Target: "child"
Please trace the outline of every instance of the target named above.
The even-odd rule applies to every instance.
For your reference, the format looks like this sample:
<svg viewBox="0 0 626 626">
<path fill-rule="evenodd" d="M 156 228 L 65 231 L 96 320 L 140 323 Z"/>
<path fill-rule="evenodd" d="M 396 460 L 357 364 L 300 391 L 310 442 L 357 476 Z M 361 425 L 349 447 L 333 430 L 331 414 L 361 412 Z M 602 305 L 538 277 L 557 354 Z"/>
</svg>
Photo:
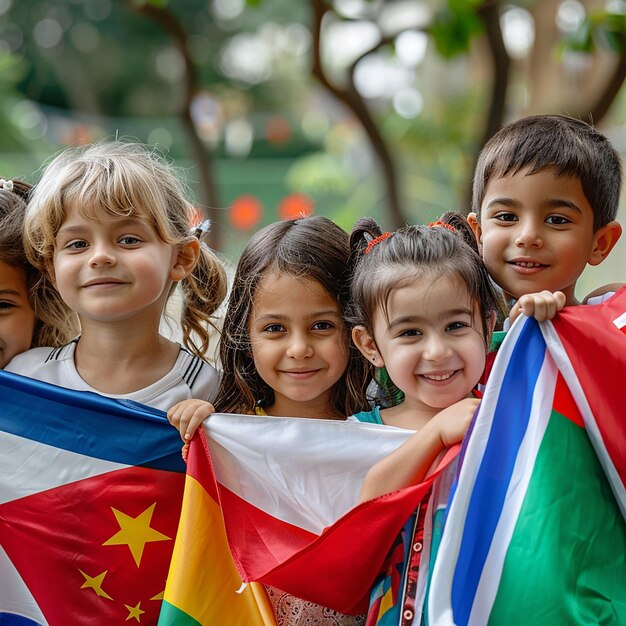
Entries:
<svg viewBox="0 0 626 626">
<path fill-rule="evenodd" d="M 439 453 L 462 439 L 478 404 L 477 398 L 468 398 L 481 376 L 499 299 L 479 257 L 450 223 L 438 222 L 433 227 L 411 226 L 392 233 L 381 234 L 374 220 L 360 220 L 353 230 L 351 244 L 359 257 L 355 266 L 351 292 L 352 302 L 353 340 L 359 350 L 375 368 L 384 367 L 392 384 L 403 393 L 403 400 L 394 406 L 355 415 L 355 419 L 417 430 L 421 436 L 413 438 L 420 449 L 413 449 L 413 439 L 397 451 L 397 455 L 407 455 L 407 463 L 388 474 L 385 469 L 387 462 L 395 466 L 394 454 L 372 468 L 365 481 L 361 497 L 367 499 L 421 480 Z"/>
<path fill-rule="evenodd" d="M 450 213 L 431 226 L 411 226 L 392 233 L 382 234 L 374 220 L 360 220 L 352 232 L 351 243 L 356 259 L 351 291 L 352 301 L 353 340 L 366 359 L 377 369 L 384 366 L 393 385 L 403 391 L 404 399 L 395 406 L 354 415 L 355 419 L 417 430 L 416 434 L 394 452 L 374 465 L 367 474 L 361 493 L 364 500 L 422 481 L 433 464 L 446 449 L 462 440 L 478 404 L 478 398 L 469 398 L 482 375 L 491 333 L 499 306 L 499 298 L 474 245 L 472 234 L 466 222 Z M 437 482 L 405 527 L 389 555 L 387 565 L 373 590 L 367 624 L 374 623 L 384 614 L 385 623 L 411 623 L 419 607 L 418 574 L 422 552 L 430 536 L 430 517 L 425 514 L 436 502 L 446 502 L 451 472 L 441 482 Z"/>
<path fill-rule="evenodd" d="M 351 348 L 343 317 L 348 281 L 349 242 L 347 233 L 325 217 L 314 216 L 274 223 L 257 232 L 243 250 L 236 271 L 224 321 L 220 343 L 220 353 L 223 375 L 215 408 L 221 412 L 345 420 L 347 415 L 365 409 L 365 367 L 359 354 Z M 306 623 L 311 625 L 334 624 L 351 625 L 364 623 L 363 617 L 349 617 L 292 596 L 274 588 L 266 587 L 278 624 Z M 209 403 L 190 401 L 173 408 L 167 415 L 185 438 L 189 438 L 198 426 L 214 409 Z"/>
<path fill-rule="evenodd" d="M 27 261 L 22 242 L 22 233 L 26 202 L 32 186 L 22 181 L 0 179 L 0 369 L 4 368 L 14 356 L 35 346 L 47 345 L 54 346 L 62 345 L 75 336 L 75 327 L 72 314 L 36 269 Z"/>
<path fill-rule="evenodd" d="M 539 319 L 550 319 L 562 306 L 578 304 L 575 294 L 576 282 L 587 264 L 597 265 L 605 259 L 621 235 L 621 226 L 615 221 L 621 186 L 621 167 L 620 158 L 606 137 L 582 121 L 557 115 L 540 115 L 523 118 L 504 127 L 490 139 L 481 152 L 475 172 L 473 188 L 473 211 L 467 218 L 480 246 L 483 259 L 492 278 L 503 290 L 514 310 L 514 317 L 522 311 Z"/>
<path fill-rule="evenodd" d="M 36 348 L 14 358 L 6 369 L 59 385 L 135 401 L 166 410 L 174 403 L 189 397 L 215 398 L 219 375 L 202 357 L 209 344 L 208 325 L 226 290 L 225 272 L 215 255 L 200 242 L 188 223 L 194 207 L 185 198 L 183 187 L 166 163 L 140 145 L 115 141 L 64 151 L 47 166 L 29 202 L 25 220 L 25 245 L 29 260 L 53 282 L 63 300 L 78 315 L 82 334 L 69 344 L 55 350 Z M 181 286 L 183 303 L 181 324 L 185 349 L 158 333 L 164 306 L 177 283 Z"/>
</svg>

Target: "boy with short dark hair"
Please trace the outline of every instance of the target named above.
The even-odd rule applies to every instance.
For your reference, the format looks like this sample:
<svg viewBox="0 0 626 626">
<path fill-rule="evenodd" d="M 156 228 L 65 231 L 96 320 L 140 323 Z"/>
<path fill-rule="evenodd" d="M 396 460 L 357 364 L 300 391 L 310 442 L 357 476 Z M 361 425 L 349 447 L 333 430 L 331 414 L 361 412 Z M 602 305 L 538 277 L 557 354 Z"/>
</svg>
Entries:
<svg viewBox="0 0 626 626">
<path fill-rule="evenodd" d="M 576 119 L 558 115 L 540 115 L 523 118 L 504 127 L 489 140 L 479 156 L 473 183 L 473 212 L 469 214 L 468 221 L 478 241 L 484 261 L 492 278 L 503 290 L 510 306 L 517 302 L 514 317 L 522 311 L 539 319 L 548 319 L 564 306 L 578 304 L 574 293 L 576 282 L 587 264 L 598 265 L 606 258 L 621 235 L 622 229 L 616 220 L 622 178 L 620 157 L 605 136 L 586 123 Z"/>
</svg>

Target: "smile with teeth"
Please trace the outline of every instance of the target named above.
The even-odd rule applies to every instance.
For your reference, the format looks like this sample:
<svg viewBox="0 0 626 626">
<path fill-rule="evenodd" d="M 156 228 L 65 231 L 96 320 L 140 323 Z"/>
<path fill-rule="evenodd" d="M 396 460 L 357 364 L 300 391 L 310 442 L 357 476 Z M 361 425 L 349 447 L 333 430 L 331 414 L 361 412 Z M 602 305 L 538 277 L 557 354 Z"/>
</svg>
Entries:
<svg viewBox="0 0 626 626">
<path fill-rule="evenodd" d="M 514 265 L 522 267 L 531 268 L 545 267 L 545 265 L 540 263 L 528 261 L 512 261 L 511 263 Z"/>
<path fill-rule="evenodd" d="M 457 371 L 451 371 L 451 372 L 439 374 L 422 374 L 422 378 L 423 377 L 430 380 L 439 381 L 443 381 L 448 379 L 453 376 L 456 372 Z"/>
</svg>

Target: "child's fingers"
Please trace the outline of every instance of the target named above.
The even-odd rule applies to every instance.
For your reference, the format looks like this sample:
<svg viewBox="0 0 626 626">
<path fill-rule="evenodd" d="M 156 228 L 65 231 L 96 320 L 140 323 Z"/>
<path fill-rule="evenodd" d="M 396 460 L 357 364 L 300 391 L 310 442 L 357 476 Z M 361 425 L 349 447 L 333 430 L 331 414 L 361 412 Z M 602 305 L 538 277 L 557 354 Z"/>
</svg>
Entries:
<svg viewBox="0 0 626 626">
<path fill-rule="evenodd" d="M 196 408 L 190 416 L 187 422 L 184 437 L 186 441 L 190 440 L 193 436 L 198 428 L 202 423 L 214 410 L 212 406 L 210 404 Z"/>
<path fill-rule="evenodd" d="M 180 434 L 184 441 L 189 441 L 193 436 L 198 427 L 209 415 L 215 411 L 213 405 L 206 401 L 193 399 L 180 402 L 172 407 L 167 414 L 168 420 L 179 430 Z"/>
<path fill-rule="evenodd" d="M 186 423 L 184 426 L 185 431 L 181 424 L 181 420 L 184 414 L 184 406 L 178 404 L 173 407 L 167 412 L 167 418 L 170 423 L 178 430 L 182 438 L 186 429 Z"/>
<path fill-rule="evenodd" d="M 197 408 L 184 403 L 171 408 L 167 415 L 171 424 L 177 428 L 183 440 L 185 441 L 189 440 L 195 431 L 195 427 L 190 433 L 189 425 Z"/>
<path fill-rule="evenodd" d="M 564 293 L 560 291 L 558 291 L 553 294 L 555 296 L 557 307 L 557 312 L 562 310 L 565 306 L 566 302 L 566 297 Z"/>
<path fill-rule="evenodd" d="M 510 316 L 512 322 L 522 313 L 529 317 L 533 317 L 539 321 L 551 320 L 565 305 L 566 298 L 562 292 L 552 292 L 545 290 L 535 294 L 530 294 L 520 297 Z"/>
</svg>

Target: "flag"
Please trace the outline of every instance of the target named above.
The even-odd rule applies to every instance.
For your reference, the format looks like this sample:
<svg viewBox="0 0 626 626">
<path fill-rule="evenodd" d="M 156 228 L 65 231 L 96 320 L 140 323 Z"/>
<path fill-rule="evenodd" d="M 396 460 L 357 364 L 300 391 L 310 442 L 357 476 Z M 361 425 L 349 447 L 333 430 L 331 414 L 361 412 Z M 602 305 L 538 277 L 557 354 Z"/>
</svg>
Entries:
<svg viewBox="0 0 626 626">
<path fill-rule="evenodd" d="M 370 589 L 396 537 L 437 476 L 457 454 L 458 446 L 441 460 L 438 470 L 423 483 L 358 505 L 359 492 L 368 468 L 406 441 L 413 431 L 372 424 L 298 418 L 214 414 L 203 424 L 204 432 L 191 443 L 182 516 L 166 592 L 163 613 L 180 611 L 181 621 L 162 617 L 159 626 L 190 623 L 207 626 L 221 622 L 213 617 L 212 597 L 234 593 L 240 581 L 264 583 L 342 613 L 357 614 L 367 611 Z M 212 593 L 207 601 L 208 581 L 199 581 L 203 563 L 213 562 L 220 543 L 185 539 L 198 536 L 198 519 L 203 519 L 201 526 L 218 529 L 222 518 L 238 575 Z M 248 610 L 254 615 L 249 624 L 271 624 L 274 616 L 263 601 L 263 590 L 253 584 L 246 589 Z M 184 623 L 183 615 L 194 620 Z"/>
<path fill-rule="evenodd" d="M 0 624 L 21 626 L 87 624 L 91 626 L 136 623 L 148 625 L 157 623 L 181 508 L 185 466 L 180 457 L 181 439 L 161 412 L 133 403 L 115 400 L 84 392 L 77 392 L 0 371 L 0 605 Z"/>
<path fill-rule="evenodd" d="M 626 430 L 624 390 L 626 379 L 626 335 L 623 331 L 626 314 L 626 288 L 601 305 L 568 307 L 551 322 L 540 323 L 522 317 L 514 324 L 498 353 L 465 454 L 430 583 L 428 608 L 429 626 L 595 624 L 626 624 L 626 535 L 624 486 L 626 479 Z"/>
<path fill-rule="evenodd" d="M 192 441 L 189 449 L 181 518 L 177 535 L 158 626 L 210 626 L 223 624 L 229 626 L 275 626 L 273 613 L 263 589 L 254 584 L 242 587 L 242 581 L 232 559 L 225 533 L 214 480 L 206 468 L 207 459 L 200 439 L 197 435 Z"/>
</svg>

